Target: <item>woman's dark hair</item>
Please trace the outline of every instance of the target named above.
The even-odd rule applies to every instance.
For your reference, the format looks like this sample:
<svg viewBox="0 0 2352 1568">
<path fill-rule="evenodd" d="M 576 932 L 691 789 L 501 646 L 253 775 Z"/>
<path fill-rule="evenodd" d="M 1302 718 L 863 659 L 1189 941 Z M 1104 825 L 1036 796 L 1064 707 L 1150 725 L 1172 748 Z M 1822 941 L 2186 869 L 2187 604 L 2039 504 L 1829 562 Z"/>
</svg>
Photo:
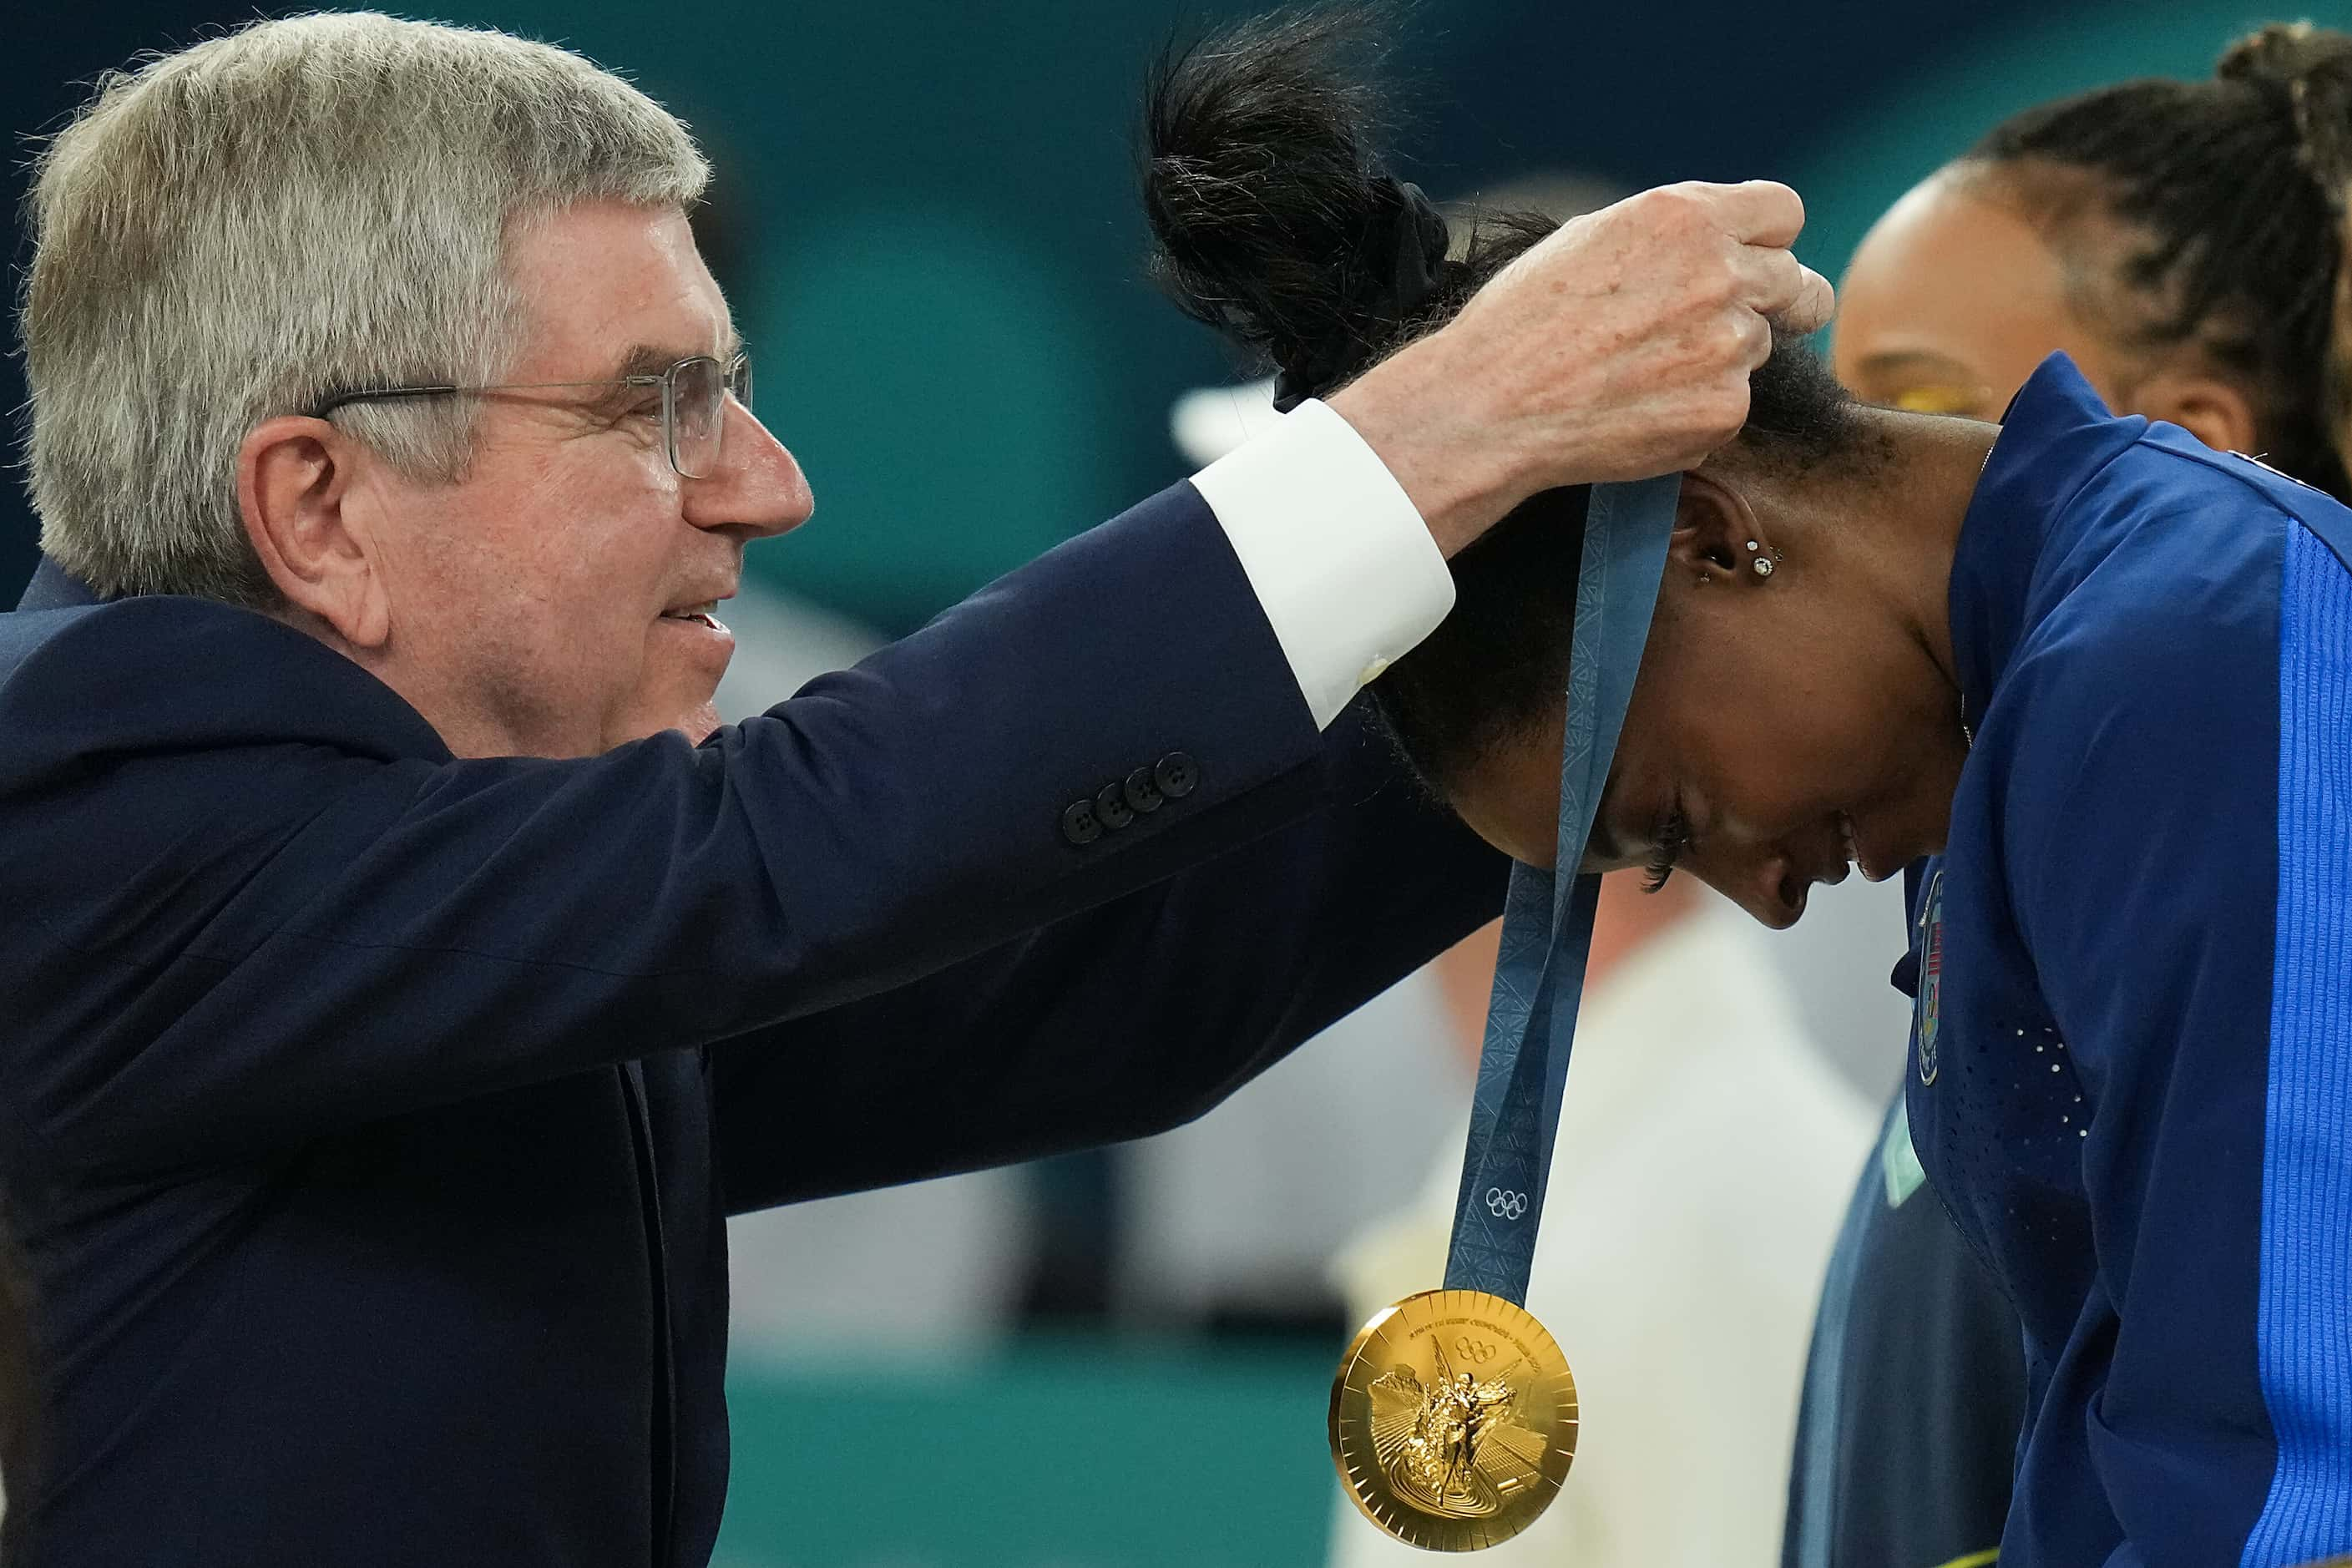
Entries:
<svg viewBox="0 0 2352 1568">
<path fill-rule="evenodd" d="M 1151 72 L 1145 104 L 1143 198 L 1157 244 L 1151 270 L 1177 305 L 1278 371 L 1286 395 L 1328 394 L 1397 348 L 1448 322 L 1483 284 L 1558 226 L 1539 213 L 1483 213 L 1454 234 L 1416 189 L 1391 175 L 1377 145 L 1382 103 L 1370 80 L 1393 17 L 1385 5 L 1347 5 L 1262 16 L 1164 56 Z M 1442 792 L 1497 740 L 1540 719 L 1564 692 L 1587 491 L 1580 488 L 1546 491 L 1520 506 L 1451 562 L 1458 606 L 1425 641 L 1394 663 L 1371 689 L 1398 744 L 1423 779 Z M 1808 349 L 1790 342 L 1751 380 L 1751 418 L 1741 440 L 1762 456 L 1816 462 L 1858 446 L 1853 404 Z"/>
<path fill-rule="evenodd" d="M 2352 413 L 2352 386 L 2334 317 L 2352 173 L 2352 36 L 2301 24 L 2269 26 L 2229 47 L 2209 81 L 2136 80 L 2035 108 L 1996 126 L 1961 163 L 2002 177 L 2036 223 L 2062 228 L 2087 198 L 2145 238 L 2120 264 L 2115 279 L 2156 308 L 2130 335 L 2147 348 L 2194 342 L 2253 394 L 2268 460 L 2282 470 L 2352 502 L 2352 481 L 2336 434 Z"/>
</svg>

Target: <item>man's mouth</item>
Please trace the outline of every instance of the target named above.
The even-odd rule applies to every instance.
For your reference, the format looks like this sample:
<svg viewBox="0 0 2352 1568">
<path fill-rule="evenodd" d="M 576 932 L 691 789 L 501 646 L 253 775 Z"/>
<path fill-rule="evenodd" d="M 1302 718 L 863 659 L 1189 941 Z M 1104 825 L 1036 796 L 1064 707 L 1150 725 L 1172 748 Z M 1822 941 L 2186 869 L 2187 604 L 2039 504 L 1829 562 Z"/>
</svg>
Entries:
<svg viewBox="0 0 2352 1568">
<path fill-rule="evenodd" d="M 660 618 L 697 624 L 719 632 L 728 631 L 726 626 L 717 618 L 715 612 L 717 601 L 713 600 L 695 605 L 680 606 L 665 610 Z"/>
</svg>

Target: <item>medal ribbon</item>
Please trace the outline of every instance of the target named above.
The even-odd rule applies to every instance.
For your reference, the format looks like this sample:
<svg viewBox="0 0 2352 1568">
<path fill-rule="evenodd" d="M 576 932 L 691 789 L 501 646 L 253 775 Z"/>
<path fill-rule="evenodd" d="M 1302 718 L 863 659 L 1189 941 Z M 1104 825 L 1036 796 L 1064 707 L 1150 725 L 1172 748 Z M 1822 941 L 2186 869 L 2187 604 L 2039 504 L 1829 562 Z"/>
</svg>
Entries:
<svg viewBox="0 0 2352 1568">
<path fill-rule="evenodd" d="M 1555 871 L 1515 864 L 1509 880 L 1499 952 L 1445 1277 L 1446 1288 L 1484 1290 L 1524 1306 L 1591 941 L 1600 878 L 1578 875 L 1643 652 L 1676 511 L 1678 474 L 1633 483 L 1595 485 L 1591 490 L 1578 580 L 1565 718 Z"/>
</svg>

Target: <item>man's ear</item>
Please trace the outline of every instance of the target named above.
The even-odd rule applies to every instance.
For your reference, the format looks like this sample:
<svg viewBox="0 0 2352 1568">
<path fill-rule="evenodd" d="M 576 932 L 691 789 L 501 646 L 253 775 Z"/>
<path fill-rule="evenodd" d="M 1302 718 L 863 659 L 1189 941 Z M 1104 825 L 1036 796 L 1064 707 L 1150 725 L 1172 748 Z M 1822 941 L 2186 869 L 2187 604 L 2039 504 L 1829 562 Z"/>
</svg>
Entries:
<svg viewBox="0 0 2352 1568">
<path fill-rule="evenodd" d="M 296 607 L 322 622 L 354 649 L 378 647 L 389 634 L 389 607 L 375 542 L 352 503 L 363 451 L 347 435 L 324 419 L 290 416 L 268 419 L 248 432 L 239 450 L 237 500 L 246 533 L 278 590 Z"/>
<path fill-rule="evenodd" d="M 1753 574 L 1751 563 L 1759 556 L 1778 559 L 1746 498 L 1738 489 L 1704 470 L 1685 472 L 1682 477 L 1675 528 L 1670 543 L 1667 568 L 1670 579 L 1677 573 L 1693 584 L 1741 585 L 1759 579 Z"/>
<path fill-rule="evenodd" d="M 2235 385 L 2219 377 L 2196 372 L 2163 370 L 2155 374 L 2133 390 L 2131 411 L 2182 426 L 2212 448 L 2260 456 L 2258 422 L 2252 400 Z"/>
</svg>

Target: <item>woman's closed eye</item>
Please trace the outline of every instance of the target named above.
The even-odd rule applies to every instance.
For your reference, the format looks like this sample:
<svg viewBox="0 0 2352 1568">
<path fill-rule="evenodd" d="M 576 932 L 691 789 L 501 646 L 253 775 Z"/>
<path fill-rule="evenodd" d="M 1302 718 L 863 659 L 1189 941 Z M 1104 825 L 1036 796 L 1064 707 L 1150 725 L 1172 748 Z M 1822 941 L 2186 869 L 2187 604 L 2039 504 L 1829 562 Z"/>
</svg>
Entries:
<svg viewBox="0 0 2352 1568">
<path fill-rule="evenodd" d="M 1692 837 L 1678 790 L 1666 815 L 1654 831 L 1653 840 L 1656 847 L 1648 863 L 1644 890 L 1653 894 L 1660 891 L 1667 882 L 1680 858 L 1689 846 Z"/>
</svg>

